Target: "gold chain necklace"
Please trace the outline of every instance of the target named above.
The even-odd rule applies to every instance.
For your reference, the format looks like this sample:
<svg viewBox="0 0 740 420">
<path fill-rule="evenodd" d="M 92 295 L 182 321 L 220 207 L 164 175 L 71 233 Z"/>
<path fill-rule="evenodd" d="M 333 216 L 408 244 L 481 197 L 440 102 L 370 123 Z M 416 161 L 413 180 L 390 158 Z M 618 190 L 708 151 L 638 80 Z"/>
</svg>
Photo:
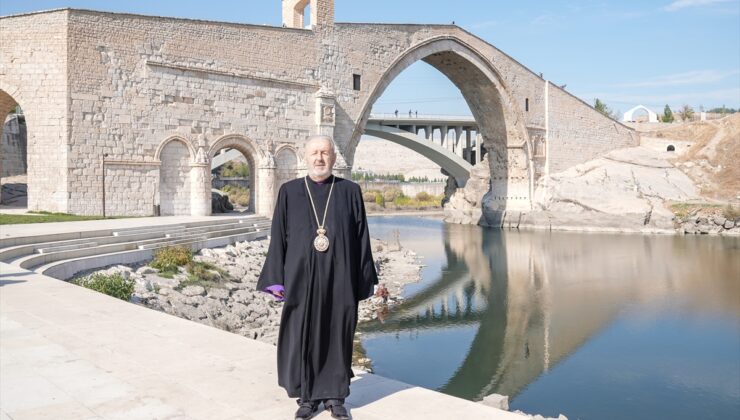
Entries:
<svg viewBox="0 0 740 420">
<path fill-rule="evenodd" d="M 322 222 L 320 224 L 314 203 L 307 180 L 308 176 L 304 177 L 304 181 L 316 221 L 318 227 L 317 232 L 317 236 L 314 240 L 313 244 L 315 249 L 320 252 L 326 252 L 329 246 L 329 240 L 326 234 L 325 224 L 329 203 L 333 189 L 335 177 L 332 177 L 332 182 L 327 200 Z"/>
</svg>

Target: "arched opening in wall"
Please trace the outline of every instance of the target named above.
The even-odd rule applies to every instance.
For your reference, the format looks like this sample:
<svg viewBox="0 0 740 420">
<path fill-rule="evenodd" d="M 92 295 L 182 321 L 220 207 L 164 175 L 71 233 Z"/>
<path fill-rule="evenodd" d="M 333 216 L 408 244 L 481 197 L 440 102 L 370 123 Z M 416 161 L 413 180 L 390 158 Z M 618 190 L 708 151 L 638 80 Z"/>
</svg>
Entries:
<svg viewBox="0 0 740 420">
<path fill-rule="evenodd" d="M 532 146 L 524 117 L 525 113 L 520 100 L 514 98 L 491 61 L 464 41 L 449 37 L 440 37 L 422 42 L 408 49 L 391 63 L 377 82 L 370 87 L 371 92 L 364 104 L 359 121 L 345 150 L 345 158 L 354 167 L 355 149 L 363 134 L 381 136 L 412 149 L 434 161 L 449 174 L 445 197 L 458 194 L 459 200 L 451 199 L 445 211 L 450 210 L 448 220 L 464 223 L 476 223 L 481 219 L 469 221 L 472 209 L 480 208 L 488 224 L 498 225 L 509 210 L 530 211 L 535 174 L 532 163 Z M 403 90 L 391 101 L 384 96 L 391 86 L 420 61 L 429 64 L 446 78 L 459 92 L 459 96 L 438 94 L 434 87 L 422 88 L 410 86 Z M 431 112 L 427 121 L 423 120 L 424 112 L 417 115 L 413 105 L 419 103 L 430 109 L 432 104 L 448 104 L 461 96 L 463 103 L 452 109 L 448 108 Z M 436 135 L 430 142 L 408 134 L 407 127 L 426 123 Z M 480 170 L 473 170 L 469 156 L 482 157 Z M 465 186 L 475 176 L 473 185 L 461 192 L 459 188 Z M 469 111 L 468 115 L 443 115 L 463 113 L 466 106 Z M 464 130 L 472 125 L 475 130 Z M 417 92 L 424 92 L 422 99 Z M 436 138 L 437 129 L 440 137 Z M 410 97 L 418 99 L 405 100 Z"/>
<path fill-rule="evenodd" d="M 4 91 L 0 90 L 0 139 L 0 183 L 2 187 L 0 207 L 4 209 L 10 209 L 24 211 L 28 208 L 28 133 L 26 116 L 16 99 Z"/>
<path fill-rule="evenodd" d="M 162 216 L 181 215 L 191 215 L 191 152 L 187 145 L 186 141 L 182 139 L 176 138 L 167 142 L 159 153 L 160 164 L 159 197 L 160 213 Z"/>
<path fill-rule="evenodd" d="M 389 66 L 373 90 L 364 107 L 360 125 L 354 132 L 346 153 L 355 171 L 369 169 L 361 166 L 362 157 L 356 158 L 353 146 L 358 143 L 357 151 L 362 154 L 360 134 L 371 135 L 389 140 L 413 150 L 436 163 L 443 172 L 450 175 L 446 182 L 443 203 L 473 176 L 475 180 L 471 187 L 474 191 L 464 192 L 465 200 L 458 200 L 460 215 L 473 208 L 480 208 L 485 194 L 488 198 L 489 208 L 500 216 L 508 208 L 529 209 L 531 192 L 530 161 L 531 149 L 522 116 L 524 112 L 521 101 L 514 101 L 505 89 L 501 78 L 487 59 L 461 42 L 449 39 L 429 40 L 410 49 Z M 376 146 L 374 153 L 379 159 L 400 162 L 404 161 Z M 424 126 L 425 137 L 418 136 L 419 126 Z M 493 159 L 484 158 L 490 150 Z M 478 163 L 483 171 L 472 169 Z M 402 165 L 407 170 L 414 165 Z"/>
<path fill-rule="evenodd" d="M 255 157 L 257 152 L 248 140 L 239 136 L 234 136 L 221 139 L 215 143 L 211 150 L 211 208 L 212 214 L 223 213 L 256 213 L 257 183 L 257 169 Z"/>
<path fill-rule="evenodd" d="M 294 149 L 287 147 L 283 147 L 277 151 L 275 156 L 276 172 L 276 192 L 282 184 L 296 178 L 298 173 L 298 158 Z"/>
</svg>

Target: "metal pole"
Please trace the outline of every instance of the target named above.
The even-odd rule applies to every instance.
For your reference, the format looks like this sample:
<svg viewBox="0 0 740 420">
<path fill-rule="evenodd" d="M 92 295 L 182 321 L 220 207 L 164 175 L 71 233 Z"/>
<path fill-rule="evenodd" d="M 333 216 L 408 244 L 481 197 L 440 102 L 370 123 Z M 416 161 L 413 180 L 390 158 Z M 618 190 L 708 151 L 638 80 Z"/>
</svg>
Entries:
<svg viewBox="0 0 740 420">
<path fill-rule="evenodd" d="M 105 158 L 109 155 L 106 153 L 103 154 L 102 165 L 102 215 L 104 219 L 106 216 L 105 191 Z"/>
</svg>

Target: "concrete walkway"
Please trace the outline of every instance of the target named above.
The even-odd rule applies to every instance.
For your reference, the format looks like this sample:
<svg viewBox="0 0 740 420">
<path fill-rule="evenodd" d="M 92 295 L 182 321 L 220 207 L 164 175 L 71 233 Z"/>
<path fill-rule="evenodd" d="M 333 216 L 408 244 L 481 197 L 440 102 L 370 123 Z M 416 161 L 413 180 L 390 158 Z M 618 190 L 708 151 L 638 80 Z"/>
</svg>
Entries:
<svg viewBox="0 0 740 420">
<path fill-rule="evenodd" d="M 38 236 L 61 233 L 90 231 L 108 229 L 121 229 L 139 227 L 158 226 L 210 220 L 215 220 L 249 216 L 252 214 L 230 213 L 210 216 L 170 216 L 108 219 L 81 221 L 17 224 L 0 225 L 0 239 L 15 237 Z"/>
<path fill-rule="evenodd" d="M 275 347 L 234 334 L 116 299 L 81 287 L 5 264 L 0 262 L 0 419 L 206 419 L 211 420 L 222 419 L 292 419 L 296 406 L 277 385 Z M 359 420 L 420 419 L 524 419 L 528 417 L 503 411 L 374 375 L 358 371 L 348 403 L 353 418 Z M 330 419 L 328 412 L 322 412 L 316 419 Z"/>
</svg>

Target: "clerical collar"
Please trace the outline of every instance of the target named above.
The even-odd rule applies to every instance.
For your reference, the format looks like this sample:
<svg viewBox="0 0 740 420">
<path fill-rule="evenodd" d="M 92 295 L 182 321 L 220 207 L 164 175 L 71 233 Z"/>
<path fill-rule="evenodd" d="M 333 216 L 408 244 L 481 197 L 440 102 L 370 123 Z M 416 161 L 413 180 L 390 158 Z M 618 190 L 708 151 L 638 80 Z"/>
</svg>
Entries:
<svg viewBox="0 0 740 420">
<path fill-rule="evenodd" d="M 333 176 L 333 174 L 321 181 L 315 181 L 309 177 L 307 178 L 310 180 L 315 184 L 320 185 L 322 185 L 330 182 Z"/>
</svg>

